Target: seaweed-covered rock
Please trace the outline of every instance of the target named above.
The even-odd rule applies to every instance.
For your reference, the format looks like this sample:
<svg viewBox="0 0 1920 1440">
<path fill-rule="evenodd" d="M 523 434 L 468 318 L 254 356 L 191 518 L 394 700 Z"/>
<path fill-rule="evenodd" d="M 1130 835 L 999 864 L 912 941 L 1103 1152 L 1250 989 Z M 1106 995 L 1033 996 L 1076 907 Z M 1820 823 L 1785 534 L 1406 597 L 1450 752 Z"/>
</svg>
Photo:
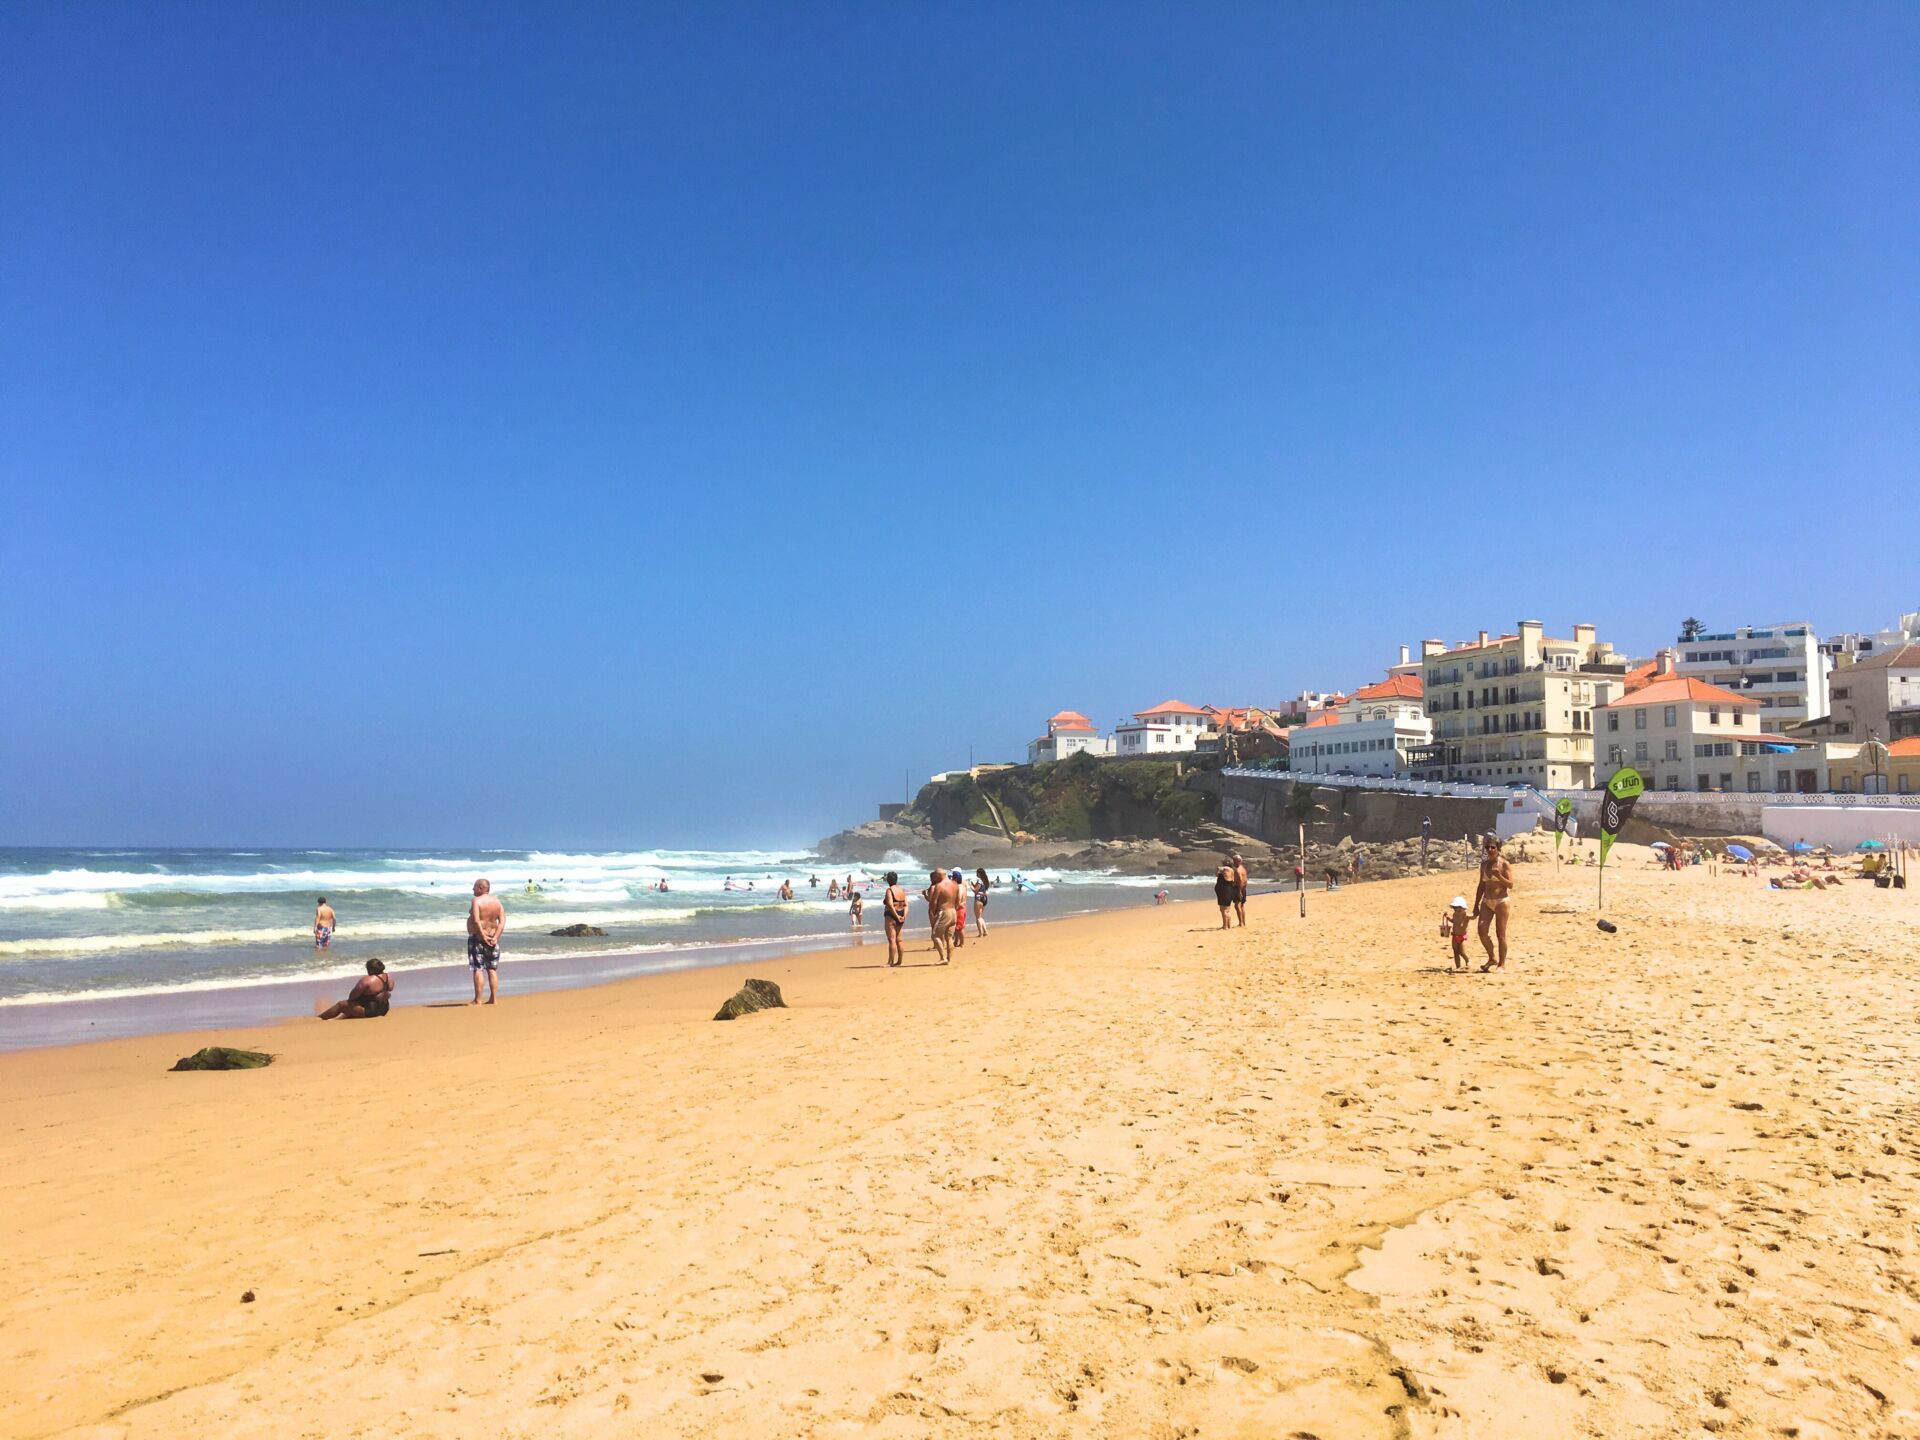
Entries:
<svg viewBox="0 0 1920 1440">
<path fill-rule="evenodd" d="M 713 1018 L 717 1021 L 731 1020 L 740 1016 L 771 1008 L 787 1008 L 778 986 L 772 982 L 750 978 L 736 994 L 727 1000 Z"/>
<path fill-rule="evenodd" d="M 597 926 L 582 923 L 578 923 L 559 928 L 549 932 L 551 936 L 566 938 L 603 937 L 608 933 Z"/>
<path fill-rule="evenodd" d="M 260 1068 L 272 1064 L 273 1056 L 269 1054 L 223 1046 L 205 1047 L 192 1055 L 181 1059 L 172 1067 L 172 1071 L 232 1070 Z"/>
</svg>

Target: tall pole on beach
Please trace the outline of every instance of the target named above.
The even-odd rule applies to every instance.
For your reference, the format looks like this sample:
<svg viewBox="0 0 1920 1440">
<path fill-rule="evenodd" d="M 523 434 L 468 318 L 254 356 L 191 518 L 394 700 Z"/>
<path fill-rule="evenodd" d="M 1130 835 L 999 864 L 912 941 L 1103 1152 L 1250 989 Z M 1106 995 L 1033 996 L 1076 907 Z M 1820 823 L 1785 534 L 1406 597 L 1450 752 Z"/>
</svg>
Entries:
<svg viewBox="0 0 1920 1440">
<path fill-rule="evenodd" d="M 1306 826 L 1304 820 L 1299 825 L 1299 860 L 1298 893 L 1300 918 L 1305 918 L 1306 914 L 1305 894 L 1306 878 Z"/>
</svg>

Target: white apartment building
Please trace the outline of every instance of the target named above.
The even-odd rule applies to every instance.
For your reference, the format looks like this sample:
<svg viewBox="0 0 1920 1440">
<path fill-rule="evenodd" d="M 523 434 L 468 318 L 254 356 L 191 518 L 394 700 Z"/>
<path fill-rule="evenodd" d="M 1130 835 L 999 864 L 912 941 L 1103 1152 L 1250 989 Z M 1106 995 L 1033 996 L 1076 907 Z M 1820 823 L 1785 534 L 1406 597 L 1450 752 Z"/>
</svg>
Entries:
<svg viewBox="0 0 1920 1440">
<path fill-rule="evenodd" d="M 1833 636 L 1821 642 L 1820 649 L 1838 665 L 1843 655 L 1857 660 L 1920 641 L 1920 611 L 1900 615 L 1894 628 L 1877 632 L 1848 632 Z"/>
<path fill-rule="evenodd" d="M 1388 678 L 1355 691 L 1331 709 L 1322 709 L 1312 720 L 1289 731 L 1288 768 L 1304 772 L 1345 773 L 1372 776 L 1407 775 L 1432 743 L 1432 727 L 1423 710 L 1423 679 L 1407 669 L 1409 650 L 1402 646 L 1402 663 L 1389 668 Z"/>
<path fill-rule="evenodd" d="M 1759 728 L 1768 733 L 1780 733 L 1790 726 L 1829 714 L 1829 677 L 1834 659 L 1824 650 L 1809 622 L 1791 622 L 1763 627 L 1742 627 L 1728 632 L 1708 633 L 1676 642 L 1675 669 L 1680 676 L 1699 679 L 1759 702 Z"/>
<path fill-rule="evenodd" d="M 1046 734 L 1030 742 L 1027 748 L 1028 764 L 1062 760 L 1079 753 L 1110 755 L 1115 752 L 1112 737 L 1100 737 L 1092 721 L 1080 712 L 1064 709 L 1048 719 Z"/>
<path fill-rule="evenodd" d="M 1604 784 L 1620 767 L 1629 765 L 1640 772 L 1650 790 L 1784 792 L 1823 788 L 1824 768 L 1819 748 L 1759 729 L 1764 712 L 1758 699 L 1690 677 L 1666 674 L 1596 709 L 1594 784 Z"/>
<path fill-rule="evenodd" d="M 1135 758 L 1195 751 L 1202 738 L 1213 739 L 1216 735 L 1211 716 L 1205 709 L 1176 700 L 1170 700 L 1135 714 L 1132 722 L 1115 727 L 1113 734 L 1114 752 L 1119 758 Z"/>
<path fill-rule="evenodd" d="M 1424 708 L 1434 730 L 1431 746 L 1413 767 L 1420 778 L 1457 779 L 1496 784 L 1525 784 L 1540 788 L 1587 788 L 1594 783 L 1593 713 L 1623 691 L 1628 661 L 1597 637 L 1592 624 L 1575 624 L 1572 641 L 1546 637 L 1540 620 L 1522 620 L 1515 633 L 1492 638 L 1483 630 L 1477 640 L 1448 648 L 1440 639 L 1422 642 Z"/>
</svg>

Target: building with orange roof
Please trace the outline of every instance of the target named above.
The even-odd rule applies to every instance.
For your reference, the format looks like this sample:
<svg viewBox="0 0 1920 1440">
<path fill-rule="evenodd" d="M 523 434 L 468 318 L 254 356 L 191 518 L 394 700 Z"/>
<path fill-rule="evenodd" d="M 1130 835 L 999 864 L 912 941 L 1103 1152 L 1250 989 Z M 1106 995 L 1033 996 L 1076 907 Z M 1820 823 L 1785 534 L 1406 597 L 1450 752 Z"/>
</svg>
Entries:
<svg viewBox="0 0 1920 1440">
<path fill-rule="evenodd" d="M 1433 730 L 1423 711 L 1423 678 L 1393 668 L 1385 679 L 1359 688 L 1337 708 L 1323 711 L 1296 729 L 1289 749 L 1289 768 L 1298 772 L 1382 776 L 1409 775 L 1416 761 L 1430 750 Z"/>
<path fill-rule="evenodd" d="M 1597 709 L 1595 784 L 1603 784 L 1625 765 L 1640 772 L 1650 790 L 1776 793 L 1825 788 L 1827 763 L 1822 747 L 1760 730 L 1762 708 L 1759 699 L 1693 677 L 1667 672 Z"/>
<path fill-rule="evenodd" d="M 1847 746 L 1831 745 L 1824 748 L 1830 751 L 1844 751 L 1844 755 L 1836 755 L 1829 762 L 1831 788 L 1844 793 L 1920 795 L 1920 736 L 1909 736 L 1880 745 L 1877 753 L 1873 742 Z"/>
<path fill-rule="evenodd" d="M 1203 738 L 1210 741 L 1218 737 L 1211 714 L 1206 708 L 1171 699 L 1135 713 L 1132 722 L 1115 727 L 1113 735 L 1115 754 L 1123 759 L 1197 751 Z"/>
<path fill-rule="evenodd" d="M 1076 710 L 1062 710 L 1047 719 L 1046 734 L 1028 743 L 1028 764 L 1063 760 L 1075 754 L 1086 753 L 1102 756 L 1114 753 L 1112 737 L 1101 737 L 1091 719 Z"/>
<path fill-rule="evenodd" d="M 1433 745 L 1414 767 L 1419 777 L 1552 788 L 1589 788 L 1595 781 L 1593 717 L 1597 709 L 1623 693 L 1629 660 L 1599 639 L 1592 624 L 1575 624 L 1571 641 L 1547 636 L 1539 620 L 1522 620 L 1513 633 L 1493 636 L 1482 630 L 1477 639 L 1450 646 L 1437 638 L 1422 642 L 1423 708 L 1433 727 Z"/>
</svg>

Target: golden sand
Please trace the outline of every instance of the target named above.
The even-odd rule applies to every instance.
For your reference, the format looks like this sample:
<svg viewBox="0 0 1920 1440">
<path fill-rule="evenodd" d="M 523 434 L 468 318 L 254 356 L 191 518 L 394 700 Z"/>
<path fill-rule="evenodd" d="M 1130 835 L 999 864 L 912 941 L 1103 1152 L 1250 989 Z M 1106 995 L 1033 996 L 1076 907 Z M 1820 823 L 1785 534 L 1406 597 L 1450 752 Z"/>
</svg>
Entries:
<svg viewBox="0 0 1920 1440">
<path fill-rule="evenodd" d="M 998 931 L 947 968 L 878 969 L 879 947 L 526 998 L 490 1010 L 410 1009 L 370 1024 L 304 1022 L 217 1038 L 279 1052 L 268 1071 L 174 1075 L 165 1066 L 211 1037 L 162 1037 L 0 1057 L 0 1434 L 173 1437 L 1002 1436 L 1887 1436 L 1920 1433 L 1920 1136 L 1916 1136 L 1915 895 L 1851 883 L 1832 893 L 1767 894 L 1757 881 L 1624 865 L 1608 878 L 1611 937 L 1594 927 L 1591 872 L 1520 866 L 1513 969 L 1494 977 L 1448 975 L 1435 922 L 1461 876 L 1371 884 L 1324 897 L 1255 899 L 1250 929 L 1222 934 L 1210 905 L 1172 906 Z M 718 1025 L 705 1018 L 749 971 L 780 982 L 795 1008 Z"/>
</svg>

